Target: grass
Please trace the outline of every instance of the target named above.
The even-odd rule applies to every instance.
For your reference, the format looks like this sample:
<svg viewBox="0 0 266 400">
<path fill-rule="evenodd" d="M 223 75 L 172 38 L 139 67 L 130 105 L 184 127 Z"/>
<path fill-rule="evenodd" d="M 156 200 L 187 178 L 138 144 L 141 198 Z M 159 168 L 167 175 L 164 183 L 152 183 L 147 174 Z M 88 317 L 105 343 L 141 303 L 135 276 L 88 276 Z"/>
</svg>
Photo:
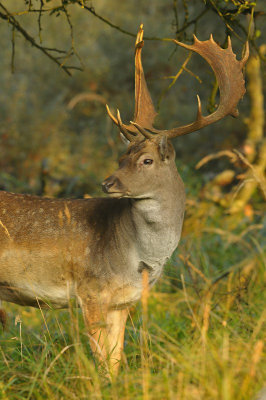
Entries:
<svg viewBox="0 0 266 400">
<path fill-rule="evenodd" d="M 127 325 L 124 357 L 118 377 L 111 383 L 95 364 L 89 348 L 86 333 L 79 310 L 47 311 L 6 304 L 9 315 L 9 329 L 0 335 L 0 399 L 126 399 L 225 400 L 253 400 L 264 385 L 266 368 L 263 359 L 264 324 L 266 315 L 264 308 L 265 263 L 262 245 L 261 221 L 250 221 L 244 218 L 224 217 L 216 206 L 209 206 L 208 212 L 201 212 L 198 206 L 188 210 L 182 243 L 165 268 L 165 273 L 156 286 L 149 292 L 147 303 L 141 302 L 133 309 Z"/>
</svg>

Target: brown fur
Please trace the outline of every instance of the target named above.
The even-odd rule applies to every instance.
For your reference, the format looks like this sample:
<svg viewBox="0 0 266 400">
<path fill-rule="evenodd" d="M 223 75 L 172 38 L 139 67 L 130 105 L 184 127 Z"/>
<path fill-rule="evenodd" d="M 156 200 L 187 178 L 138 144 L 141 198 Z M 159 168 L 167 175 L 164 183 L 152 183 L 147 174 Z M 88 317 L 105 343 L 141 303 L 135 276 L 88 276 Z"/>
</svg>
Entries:
<svg viewBox="0 0 266 400">
<path fill-rule="evenodd" d="M 173 150 L 169 143 L 168 149 L 170 156 L 162 162 L 158 141 L 142 141 L 132 146 L 120 161 L 119 168 L 109 179 L 113 180 L 112 190 L 107 189 L 112 198 L 107 198 L 72 200 L 50 199 L 34 196 L 0 192 L 0 299 L 23 305 L 60 308 L 68 307 L 70 297 L 77 297 L 87 325 L 93 351 L 103 360 L 111 353 L 110 365 L 118 365 L 122 350 L 125 325 L 128 313 L 128 307 L 141 297 L 141 273 L 144 267 L 150 272 L 150 285 L 157 281 L 166 258 L 170 256 L 179 239 L 184 210 L 184 192 L 182 182 L 175 168 Z M 143 163 L 144 157 L 153 158 L 154 164 L 149 167 Z M 154 204 L 163 215 L 151 211 Z M 116 192 L 118 185 L 120 191 L 118 197 Z M 160 237 L 161 229 L 163 233 L 163 242 Z M 155 221 L 150 224 L 150 219 Z"/>
<path fill-rule="evenodd" d="M 0 309 L 0 322 L 2 326 L 2 327 L 4 331 L 7 327 L 7 314 L 5 310 L 1 308 Z"/>
</svg>

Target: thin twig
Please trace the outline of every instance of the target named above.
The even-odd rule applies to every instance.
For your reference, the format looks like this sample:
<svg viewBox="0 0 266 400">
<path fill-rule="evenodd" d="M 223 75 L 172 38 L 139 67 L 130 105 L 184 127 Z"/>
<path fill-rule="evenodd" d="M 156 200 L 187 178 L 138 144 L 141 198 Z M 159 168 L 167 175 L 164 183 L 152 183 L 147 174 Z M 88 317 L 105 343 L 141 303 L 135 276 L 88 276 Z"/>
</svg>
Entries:
<svg viewBox="0 0 266 400">
<path fill-rule="evenodd" d="M 42 12 L 44 4 L 43 0 L 40 0 L 40 9 L 38 19 L 39 35 L 39 39 L 41 44 L 42 42 L 42 36 L 41 34 L 42 28 L 41 24 Z"/>
<path fill-rule="evenodd" d="M 176 28 L 175 32 L 176 34 L 176 38 L 178 37 L 177 33 L 178 31 L 179 23 L 178 19 L 177 4 L 177 0 L 173 0 L 173 7 L 174 17 L 175 19 L 174 24 Z"/>
<path fill-rule="evenodd" d="M 74 34 L 74 30 L 70 15 L 68 11 L 66 6 L 64 4 L 62 0 L 62 5 L 64 12 L 65 15 L 69 26 L 71 39 L 71 48 L 73 53 L 78 59 L 82 67 L 83 69 L 84 67 L 82 60 L 75 47 Z M 84 5 L 83 3 L 83 7 L 84 9 Z"/>
<path fill-rule="evenodd" d="M 90 7 L 83 5 L 82 4 L 81 0 L 78 4 L 88 11 L 97 18 L 104 22 L 111 27 L 125 34 L 135 38 L 136 37 L 136 33 L 128 31 L 113 23 L 106 18 L 105 18 L 100 15 L 95 11 L 94 7 Z M 173 39 L 171 38 L 166 38 L 154 37 L 144 36 L 143 39 L 146 40 L 165 41 L 173 41 Z"/>
<path fill-rule="evenodd" d="M 15 29 L 16 28 L 12 27 L 12 39 L 11 41 L 12 45 L 11 62 L 11 72 L 14 73 L 15 67 L 14 68 L 15 62 Z"/>
<path fill-rule="evenodd" d="M 163 90 L 159 98 L 157 107 L 159 110 L 161 102 L 165 96 L 166 94 L 176 82 L 179 77 L 182 73 L 189 61 L 192 55 L 192 52 L 190 51 L 187 57 L 179 70 L 175 76 L 171 77 L 172 81 L 168 86 L 168 87 Z"/>
<path fill-rule="evenodd" d="M 198 16 L 193 19 L 189 21 L 180 28 L 176 33 L 177 34 L 179 34 L 186 30 L 190 25 L 195 24 L 199 21 L 199 19 L 209 11 L 209 8 L 206 7 Z"/>
<path fill-rule="evenodd" d="M 217 6 L 213 0 L 209 0 L 209 1 L 212 6 L 213 10 L 217 13 L 224 23 L 227 29 L 242 42 L 244 42 L 244 41 L 235 31 L 229 24 L 226 20 L 225 16 L 223 15 L 221 11 Z M 235 20 L 234 22 L 236 22 Z"/>
<path fill-rule="evenodd" d="M 228 150 L 222 150 L 222 151 L 212 154 L 210 154 L 206 156 L 201 160 L 198 162 L 195 168 L 198 169 L 210 161 L 224 156 L 228 157 L 232 163 L 235 163 L 237 161 L 237 157 L 232 151 Z"/>
<path fill-rule="evenodd" d="M 35 40 L 18 22 L 9 12 L 3 5 L 4 4 L 0 3 L 0 7 L 6 13 L 4 13 L 0 11 L 0 18 L 7 21 L 11 24 L 13 28 L 22 34 L 26 40 L 30 42 L 33 46 L 37 48 L 42 52 L 49 58 L 59 66 L 70 76 L 71 76 L 70 68 L 71 70 L 72 68 L 73 67 L 68 67 L 61 64 L 56 57 L 52 56 L 46 48 L 38 44 Z"/>
<path fill-rule="evenodd" d="M 194 73 L 189 69 L 187 67 L 183 67 L 184 71 L 185 71 L 196 79 L 197 79 L 199 83 L 202 83 L 202 81 L 199 76 Z"/>
<path fill-rule="evenodd" d="M 239 150 L 233 149 L 234 152 L 240 159 L 252 172 L 252 174 L 254 178 L 259 185 L 263 193 L 265 200 L 266 198 L 266 182 L 265 178 L 263 174 L 259 175 L 256 169 L 257 168 L 253 166 L 243 154 L 238 151 Z"/>
</svg>

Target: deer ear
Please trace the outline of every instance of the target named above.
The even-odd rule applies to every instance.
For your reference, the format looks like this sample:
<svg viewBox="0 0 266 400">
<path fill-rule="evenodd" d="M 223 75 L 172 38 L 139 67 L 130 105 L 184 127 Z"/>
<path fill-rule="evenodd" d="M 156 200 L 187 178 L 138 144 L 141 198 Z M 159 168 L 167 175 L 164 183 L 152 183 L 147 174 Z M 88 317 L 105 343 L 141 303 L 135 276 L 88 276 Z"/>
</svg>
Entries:
<svg viewBox="0 0 266 400">
<path fill-rule="evenodd" d="M 160 139 L 159 144 L 159 149 L 162 161 L 165 161 L 166 158 L 168 158 L 169 152 L 167 137 L 166 136 L 162 136 Z"/>
<path fill-rule="evenodd" d="M 130 142 L 123 134 L 123 133 L 120 132 L 120 136 L 124 144 L 127 146 L 131 143 Z"/>
</svg>

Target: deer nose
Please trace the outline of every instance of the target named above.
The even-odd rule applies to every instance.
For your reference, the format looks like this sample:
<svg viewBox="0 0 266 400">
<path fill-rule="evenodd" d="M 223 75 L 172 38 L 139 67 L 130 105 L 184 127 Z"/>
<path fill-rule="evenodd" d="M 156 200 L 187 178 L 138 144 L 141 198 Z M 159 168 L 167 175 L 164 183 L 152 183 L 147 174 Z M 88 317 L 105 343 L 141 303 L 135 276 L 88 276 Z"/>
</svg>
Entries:
<svg viewBox="0 0 266 400">
<path fill-rule="evenodd" d="M 106 193 L 108 193 L 110 188 L 114 185 L 116 179 L 114 179 L 116 178 L 112 176 L 108 178 L 102 183 L 102 190 Z"/>
</svg>

